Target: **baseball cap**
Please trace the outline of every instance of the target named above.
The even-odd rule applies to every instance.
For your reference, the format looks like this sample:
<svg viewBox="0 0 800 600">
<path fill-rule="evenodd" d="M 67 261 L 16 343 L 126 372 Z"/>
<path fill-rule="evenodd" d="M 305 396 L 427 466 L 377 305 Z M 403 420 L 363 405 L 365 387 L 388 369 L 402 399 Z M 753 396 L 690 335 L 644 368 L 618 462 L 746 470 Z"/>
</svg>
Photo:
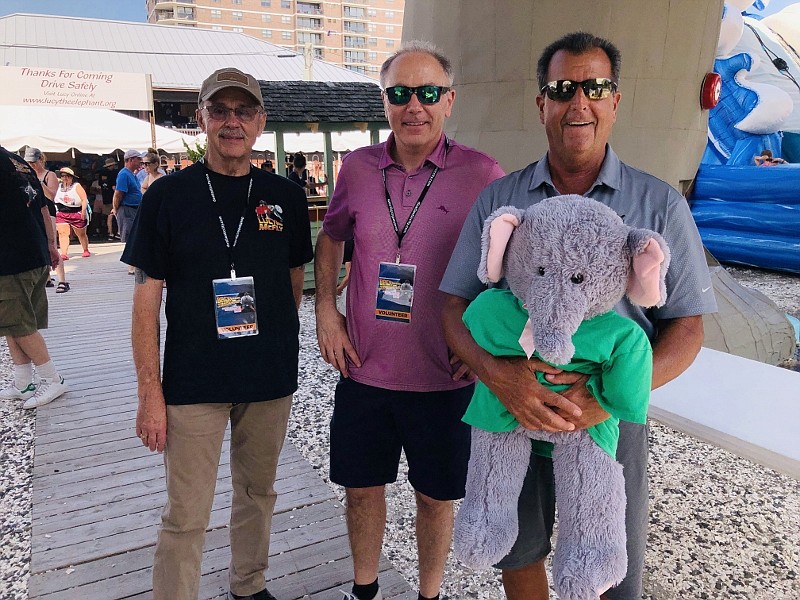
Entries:
<svg viewBox="0 0 800 600">
<path fill-rule="evenodd" d="M 238 88 L 243 90 L 248 93 L 257 101 L 260 106 L 263 106 L 263 99 L 260 87 L 258 82 L 254 77 L 235 68 L 230 67 L 217 70 L 202 83 L 199 94 L 198 103 L 208 100 L 212 96 L 219 91 L 228 88 Z"/>
<path fill-rule="evenodd" d="M 137 151 L 138 150 L 132 149 L 128 149 L 124 154 L 124 160 L 127 160 L 131 158 L 141 158 L 143 157 L 145 153 Z"/>
<path fill-rule="evenodd" d="M 38 162 L 42 157 L 42 152 L 37 148 L 32 147 L 28 146 L 25 151 L 24 160 L 28 162 Z"/>
</svg>

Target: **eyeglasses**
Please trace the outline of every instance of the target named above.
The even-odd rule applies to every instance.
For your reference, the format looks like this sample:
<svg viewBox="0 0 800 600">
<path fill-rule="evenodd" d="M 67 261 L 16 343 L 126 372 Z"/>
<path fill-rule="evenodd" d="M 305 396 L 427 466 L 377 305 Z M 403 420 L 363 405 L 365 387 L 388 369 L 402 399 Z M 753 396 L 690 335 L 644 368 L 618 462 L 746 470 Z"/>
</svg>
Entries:
<svg viewBox="0 0 800 600">
<path fill-rule="evenodd" d="M 432 85 L 427 85 L 416 87 L 411 87 L 398 85 L 385 88 L 384 92 L 389 103 L 393 105 L 404 105 L 410 102 L 412 95 L 416 95 L 419 102 L 424 105 L 430 105 L 438 103 L 441 98 L 442 94 L 447 92 L 452 88 Z"/>
<path fill-rule="evenodd" d="M 223 122 L 228 120 L 232 113 L 240 121 L 246 123 L 252 122 L 257 116 L 263 112 L 262 108 L 255 106 L 238 107 L 234 109 L 217 105 L 203 106 L 211 120 L 216 121 Z"/>
<path fill-rule="evenodd" d="M 578 87 L 582 88 L 585 95 L 589 100 L 600 100 L 608 98 L 617 88 L 617 84 L 609 79 L 605 78 L 594 78 L 578 82 L 569 80 L 558 80 L 549 82 L 540 89 L 540 93 L 545 94 L 552 100 L 560 102 L 565 102 L 571 100 L 577 91 Z"/>
</svg>

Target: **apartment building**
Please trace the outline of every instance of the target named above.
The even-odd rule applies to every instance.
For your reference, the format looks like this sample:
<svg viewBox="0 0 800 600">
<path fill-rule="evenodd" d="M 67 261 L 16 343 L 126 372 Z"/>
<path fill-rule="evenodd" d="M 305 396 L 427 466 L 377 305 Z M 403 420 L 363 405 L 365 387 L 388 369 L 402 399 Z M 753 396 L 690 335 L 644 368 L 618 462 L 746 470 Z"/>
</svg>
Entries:
<svg viewBox="0 0 800 600">
<path fill-rule="evenodd" d="M 309 52 L 314 57 L 377 79 L 381 63 L 400 45 L 405 0 L 146 0 L 148 22 L 216 30 L 235 31 L 288 48 L 299 53 Z"/>
</svg>

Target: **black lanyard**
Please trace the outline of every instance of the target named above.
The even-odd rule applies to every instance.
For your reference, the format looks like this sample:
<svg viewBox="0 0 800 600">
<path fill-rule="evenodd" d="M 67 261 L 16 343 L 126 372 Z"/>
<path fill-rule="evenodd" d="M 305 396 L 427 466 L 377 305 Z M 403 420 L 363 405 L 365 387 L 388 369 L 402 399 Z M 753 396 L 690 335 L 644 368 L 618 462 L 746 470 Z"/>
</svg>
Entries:
<svg viewBox="0 0 800 600">
<path fill-rule="evenodd" d="M 393 227 L 398 239 L 398 248 L 396 256 L 396 263 L 400 264 L 400 253 L 402 241 L 417 213 L 435 178 L 439 171 L 439 167 L 435 166 L 408 218 L 402 230 L 399 230 L 395 214 L 390 195 L 388 190 L 386 178 L 386 169 L 382 169 L 383 180 L 386 200 Z M 449 148 L 449 142 L 445 137 L 445 157 Z"/>
<path fill-rule="evenodd" d="M 233 244 L 230 243 L 225 225 L 221 215 L 218 210 L 218 217 L 224 239 L 229 255 L 229 260 L 231 267 L 231 279 L 236 279 L 236 274 L 233 257 L 233 249 L 236 247 L 250 200 L 253 180 L 251 172 L 248 187 L 247 198 L 244 209 L 239 221 Z M 215 195 L 211 182 L 207 167 L 205 174 L 212 201 L 216 205 L 217 201 Z"/>
</svg>

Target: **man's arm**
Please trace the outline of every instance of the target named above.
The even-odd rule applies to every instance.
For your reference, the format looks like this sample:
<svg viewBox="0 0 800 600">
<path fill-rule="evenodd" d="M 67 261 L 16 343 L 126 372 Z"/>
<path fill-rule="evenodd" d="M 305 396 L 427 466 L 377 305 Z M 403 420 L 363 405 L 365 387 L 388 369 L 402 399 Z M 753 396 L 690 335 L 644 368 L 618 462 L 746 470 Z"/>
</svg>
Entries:
<svg viewBox="0 0 800 600">
<path fill-rule="evenodd" d="M 549 390 L 537 381 L 534 371 L 540 371 L 556 375 L 562 371 L 541 362 L 515 358 L 500 358 L 492 356 L 475 342 L 462 320 L 462 316 L 469 303 L 465 298 L 447 294 L 443 316 L 443 325 L 446 339 L 450 348 L 500 400 L 517 420 L 528 430 L 569 431 L 581 426 L 570 422 L 578 417 L 589 418 L 582 411 L 579 403 L 598 405 L 583 384 L 585 378 L 581 377 L 573 393 L 573 401 Z M 606 413 L 597 423 L 608 417 Z M 580 388 L 587 391 L 579 394 Z"/>
<path fill-rule="evenodd" d="M 136 422 L 136 434 L 151 451 L 163 452 L 167 443 L 167 423 L 166 406 L 161 384 L 160 367 L 159 330 L 159 316 L 162 299 L 163 280 L 150 278 L 138 267 L 135 272 L 131 337 L 134 363 L 137 375 L 139 401 Z"/>
<path fill-rule="evenodd" d="M 704 337 L 704 330 L 702 316 L 692 316 L 658 321 L 658 331 L 652 343 L 653 349 L 653 375 L 652 390 L 660 387 L 679 376 L 692 364 L 700 350 Z"/>
<path fill-rule="evenodd" d="M 115 189 L 114 194 L 112 200 L 112 212 L 116 213 L 123 199 L 124 193 Z"/>
<path fill-rule="evenodd" d="M 336 287 L 344 250 L 344 243 L 330 238 L 324 231 L 320 231 L 316 242 L 315 265 L 315 273 L 316 295 L 315 304 L 317 339 L 321 354 L 324 360 L 335 367 L 344 377 L 348 377 L 347 361 L 345 355 L 357 366 L 361 367 L 361 362 L 347 334 L 344 316 L 336 309 Z"/>
<path fill-rule="evenodd" d="M 302 299 L 303 286 L 304 280 L 304 266 L 290 268 L 290 275 L 292 290 L 296 305 L 296 308 L 299 309 Z"/>
</svg>

